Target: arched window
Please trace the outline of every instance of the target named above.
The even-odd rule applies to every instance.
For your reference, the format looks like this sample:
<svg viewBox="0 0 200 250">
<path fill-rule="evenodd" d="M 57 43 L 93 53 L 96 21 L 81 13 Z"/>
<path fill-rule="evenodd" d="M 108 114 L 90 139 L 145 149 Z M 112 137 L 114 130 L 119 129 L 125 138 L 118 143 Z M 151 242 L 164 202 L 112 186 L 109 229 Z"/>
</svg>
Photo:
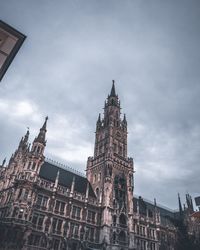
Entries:
<svg viewBox="0 0 200 250">
<path fill-rule="evenodd" d="M 116 215 L 114 215 L 113 218 L 113 223 L 115 227 L 117 220 L 117 219 Z"/>
<path fill-rule="evenodd" d="M 116 233 L 114 231 L 113 236 L 113 244 L 117 243 L 116 242 Z"/>
<path fill-rule="evenodd" d="M 32 163 L 31 160 L 28 164 L 28 168 L 26 169 L 30 169 Z"/>
<path fill-rule="evenodd" d="M 98 181 L 102 180 L 101 179 L 101 171 L 98 175 Z"/>
<path fill-rule="evenodd" d="M 96 182 L 97 178 L 96 173 L 94 176 L 94 182 Z"/>
<path fill-rule="evenodd" d="M 124 207 L 125 209 L 126 207 L 126 181 L 125 176 L 117 176 L 119 175 L 115 176 L 114 183 L 114 189 L 115 199 L 117 203 L 118 204 L 120 209 Z"/>
<path fill-rule="evenodd" d="M 121 231 L 119 234 L 119 244 L 121 245 L 125 245 L 126 243 L 126 235 L 124 231 Z"/>
<path fill-rule="evenodd" d="M 122 226 L 126 226 L 127 224 L 127 220 L 125 215 L 123 214 L 121 214 L 119 218 L 119 224 Z"/>
<path fill-rule="evenodd" d="M 96 188 L 96 195 L 99 202 L 99 197 L 100 193 L 99 192 L 99 188 Z"/>
<path fill-rule="evenodd" d="M 35 170 L 36 163 L 34 162 L 32 166 L 32 170 Z"/>
</svg>

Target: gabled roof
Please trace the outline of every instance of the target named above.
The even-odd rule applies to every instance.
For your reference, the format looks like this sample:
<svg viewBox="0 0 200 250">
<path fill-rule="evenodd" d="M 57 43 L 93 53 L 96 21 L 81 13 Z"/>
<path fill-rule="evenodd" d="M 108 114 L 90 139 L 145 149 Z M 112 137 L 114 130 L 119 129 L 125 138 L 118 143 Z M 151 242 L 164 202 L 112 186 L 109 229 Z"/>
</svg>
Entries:
<svg viewBox="0 0 200 250">
<path fill-rule="evenodd" d="M 86 177 L 82 176 L 62 167 L 60 167 L 53 163 L 54 162 L 50 163 L 49 161 L 45 161 L 41 167 L 39 175 L 42 178 L 50 181 L 55 182 L 55 181 L 58 171 L 60 171 L 58 184 L 68 188 L 69 188 L 70 190 L 73 179 L 74 176 L 75 178 L 75 184 L 74 191 L 86 195 L 87 183 L 89 183 L 89 196 L 96 198 L 95 194 L 90 183 L 88 181 Z"/>
</svg>

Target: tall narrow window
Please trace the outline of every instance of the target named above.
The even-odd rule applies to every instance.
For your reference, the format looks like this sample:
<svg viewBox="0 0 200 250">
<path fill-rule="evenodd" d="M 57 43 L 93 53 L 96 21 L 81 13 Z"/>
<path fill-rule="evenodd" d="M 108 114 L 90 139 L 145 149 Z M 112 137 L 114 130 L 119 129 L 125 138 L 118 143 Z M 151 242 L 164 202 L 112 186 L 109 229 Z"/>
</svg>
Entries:
<svg viewBox="0 0 200 250">
<path fill-rule="evenodd" d="M 72 218 L 80 220 L 81 208 L 76 206 L 73 206 L 72 211 Z"/>
<path fill-rule="evenodd" d="M 95 223 L 95 212 L 90 210 L 88 210 L 87 217 L 87 221 L 90 223 Z"/>
</svg>

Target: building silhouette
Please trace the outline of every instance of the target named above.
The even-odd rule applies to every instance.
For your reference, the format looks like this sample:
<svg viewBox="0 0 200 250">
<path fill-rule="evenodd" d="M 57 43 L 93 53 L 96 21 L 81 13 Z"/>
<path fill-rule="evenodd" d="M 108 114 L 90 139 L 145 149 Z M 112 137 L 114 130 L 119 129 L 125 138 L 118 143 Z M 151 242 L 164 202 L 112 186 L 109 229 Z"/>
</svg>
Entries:
<svg viewBox="0 0 200 250">
<path fill-rule="evenodd" d="M 70 168 L 51 160 L 45 158 L 44 152 L 46 145 L 47 117 L 33 143 L 29 145 L 29 130 L 22 138 L 17 149 L 6 165 L 4 160 L 0 168 L 0 249 L 20 249 L 27 250 L 46 249 L 59 250 L 69 249 L 73 250 L 80 249 L 131 250 L 176 250 L 178 228 L 175 221 L 181 218 L 183 211 L 181 204 L 178 213 L 157 205 L 155 200 L 151 202 L 134 195 L 134 163 L 132 158 L 127 156 L 127 123 L 126 116 L 121 117 L 121 111 L 120 102 L 115 90 L 114 80 L 111 90 L 105 103 L 103 117 L 99 115 L 96 125 L 94 155 L 88 158 L 86 176 Z"/>
</svg>

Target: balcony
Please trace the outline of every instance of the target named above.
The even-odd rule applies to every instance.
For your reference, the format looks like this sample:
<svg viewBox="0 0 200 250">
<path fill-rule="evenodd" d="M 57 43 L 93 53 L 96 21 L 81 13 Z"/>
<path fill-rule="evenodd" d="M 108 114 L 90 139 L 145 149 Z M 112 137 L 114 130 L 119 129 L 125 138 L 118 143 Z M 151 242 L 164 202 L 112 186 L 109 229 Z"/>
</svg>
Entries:
<svg viewBox="0 0 200 250">
<path fill-rule="evenodd" d="M 7 224 L 11 224 L 12 223 L 17 225 L 26 226 L 32 226 L 32 223 L 26 220 L 21 219 L 12 217 L 8 217 L 6 218 L 0 218 L 0 222 Z"/>
<path fill-rule="evenodd" d="M 46 250 L 46 248 L 42 247 L 29 245 L 25 245 L 25 247 L 29 250 Z"/>
<path fill-rule="evenodd" d="M 53 229 L 52 233 L 57 235 L 61 235 L 62 234 L 61 230 L 57 230 Z"/>
</svg>

